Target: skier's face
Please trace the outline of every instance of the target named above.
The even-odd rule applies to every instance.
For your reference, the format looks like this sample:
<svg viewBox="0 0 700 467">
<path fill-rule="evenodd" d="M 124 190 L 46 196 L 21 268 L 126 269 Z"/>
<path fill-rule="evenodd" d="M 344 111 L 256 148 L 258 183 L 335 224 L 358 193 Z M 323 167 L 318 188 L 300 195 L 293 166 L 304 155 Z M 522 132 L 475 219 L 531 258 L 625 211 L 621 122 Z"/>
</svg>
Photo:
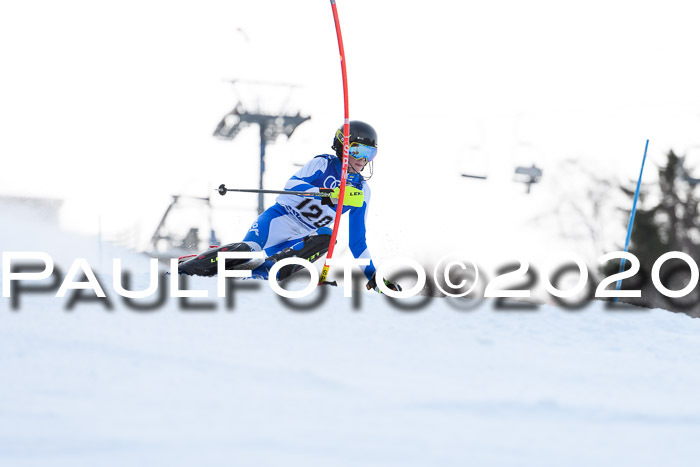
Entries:
<svg viewBox="0 0 700 467">
<path fill-rule="evenodd" d="M 367 163 L 367 159 L 357 159 L 353 157 L 349 156 L 351 157 L 348 157 L 348 163 L 351 169 L 356 173 L 360 173 L 363 169 Z"/>
</svg>

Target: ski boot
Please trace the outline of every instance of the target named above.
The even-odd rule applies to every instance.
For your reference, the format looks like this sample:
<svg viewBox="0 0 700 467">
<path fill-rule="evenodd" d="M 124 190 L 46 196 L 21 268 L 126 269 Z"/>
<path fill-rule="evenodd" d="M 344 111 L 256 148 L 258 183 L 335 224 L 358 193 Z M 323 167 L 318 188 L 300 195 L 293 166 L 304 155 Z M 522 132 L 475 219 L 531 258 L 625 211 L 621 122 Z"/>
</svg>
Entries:
<svg viewBox="0 0 700 467">
<path fill-rule="evenodd" d="M 206 276 L 213 276 L 217 274 L 218 268 L 218 252 L 252 252 L 253 250 L 247 243 L 232 243 L 219 247 L 214 247 L 199 255 L 195 255 L 181 258 L 178 265 L 178 274 Z M 263 261 L 262 259 L 252 259 L 248 258 L 236 259 L 225 259 L 225 269 L 229 270 L 244 269 L 254 269 L 260 265 Z"/>
</svg>

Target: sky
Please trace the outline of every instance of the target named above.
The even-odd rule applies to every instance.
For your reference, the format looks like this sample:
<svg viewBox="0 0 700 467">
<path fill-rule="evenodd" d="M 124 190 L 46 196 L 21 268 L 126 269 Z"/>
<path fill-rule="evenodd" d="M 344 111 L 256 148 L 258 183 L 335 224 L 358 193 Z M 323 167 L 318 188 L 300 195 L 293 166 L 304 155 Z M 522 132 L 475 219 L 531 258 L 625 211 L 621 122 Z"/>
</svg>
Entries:
<svg viewBox="0 0 700 467">
<path fill-rule="evenodd" d="M 700 33 L 695 24 L 699 8 L 692 2 L 487 2 L 379 2 L 338 0 L 348 68 L 351 118 L 369 121 L 379 132 L 379 151 L 373 179 L 368 239 L 375 256 L 384 257 L 420 250 L 432 257 L 451 246 L 503 256 L 546 249 L 559 231 L 530 221 L 539 213 L 552 209 L 564 195 L 556 190 L 586 184 L 586 179 L 561 180 L 559 164 L 571 158 L 593 173 L 628 183 L 637 177 L 646 138 L 650 140 L 647 180 L 654 180 L 653 168 L 669 149 L 700 156 L 700 64 L 696 59 Z M 127 231 L 148 239 L 174 193 L 208 197 L 220 183 L 243 188 L 258 187 L 258 129 L 245 129 L 233 143 L 211 137 L 216 124 L 237 102 L 231 79 L 292 83 L 300 86 L 280 104 L 278 91 L 259 90 L 262 108 L 312 115 L 288 141 L 281 137 L 267 152 L 266 188 L 281 188 L 299 163 L 330 149 L 331 139 L 343 116 L 342 86 L 335 30 L 329 2 L 169 2 L 6 2 L 0 9 L 0 61 L 0 129 L 0 194 L 63 198 L 62 222 L 72 230 L 115 237 Z M 224 240 L 236 241 L 255 218 L 256 195 L 216 196 L 214 221 Z M 526 196 L 524 186 L 512 182 L 514 166 L 535 164 L 544 169 L 543 181 Z M 487 174 L 485 182 L 460 177 L 461 172 Z M 183 216 L 202 217 L 196 207 Z"/>
</svg>

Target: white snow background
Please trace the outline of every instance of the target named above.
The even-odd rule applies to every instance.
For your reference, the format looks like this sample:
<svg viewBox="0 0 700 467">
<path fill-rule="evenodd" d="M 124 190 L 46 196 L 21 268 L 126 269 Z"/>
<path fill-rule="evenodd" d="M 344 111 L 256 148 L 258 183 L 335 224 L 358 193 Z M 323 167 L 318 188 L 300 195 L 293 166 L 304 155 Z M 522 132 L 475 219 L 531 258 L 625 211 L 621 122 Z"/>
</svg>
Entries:
<svg viewBox="0 0 700 467">
<path fill-rule="evenodd" d="M 1 215 L 13 221 L 4 225 L 0 235 L 3 251 L 34 250 L 38 240 L 65 273 L 73 259 L 83 256 L 96 271 L 114 306 L 110 312 L 102 304 L 78 302 L 72 312 L 64 309 L 66 301 L 49 294 L 23 294 L 19 310 L 12 311 L 8 297 L 0 301 L 0 466 L 281 466 L 387 466 L 482 465 L 486 466 L 697 465 L 700 422 L 699 321 L 663 310 L 606 311 L 599 302 L 576 312 L 545 305 L 534 311 L 497 311 L 488 300 L 472 311 L 461 311 L 447 299 L 435 298 L 417 312 L 397 311 L 381 295 L 362 291 L 358 310 L 342 294 L 342 288 L 331 288 L 324 304 L 304 313 L 287 308 L 263 281 L 253 281 L 258 290 L 236 290 L 233 311 L 227 311 L 220 301 L 214 311 L 183 311 L 173 299 L 155 311 L 144 312 L 127 309 L 113 291 L 110 258 L 118 257 L 135 278 L 134 288 L 145 288 L 148 281 L 146 258 L 105 244 L 100 252 L 96 239 L 66 233 L 5 203 Z M 216 279 L 194 277 L 188 286 L 216 295 Z"/>
</svg>

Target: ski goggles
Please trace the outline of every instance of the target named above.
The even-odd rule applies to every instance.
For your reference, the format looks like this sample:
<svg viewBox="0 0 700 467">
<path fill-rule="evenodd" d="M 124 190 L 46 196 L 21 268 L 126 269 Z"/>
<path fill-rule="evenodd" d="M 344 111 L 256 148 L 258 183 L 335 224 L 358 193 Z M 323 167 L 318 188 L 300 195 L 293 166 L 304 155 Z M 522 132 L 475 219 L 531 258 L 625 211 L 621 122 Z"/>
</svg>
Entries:
<svg viewBox="0 0 700 467">
<path fill-rule="evenodd" d="M 350 156 L 356 159 L 363 159 L 368 162 L 372 161 L 375 157 L 377 153 L 377 148 L 367 145 L 356 142 L 351 142 L 349 145 L 349 156 Z M 342 131 L 338 130 L 337 133 L 337 137 L 339 141 L 343 141 L 343 135 Z"/>
<path fill-rule="evenodd" d="M 354 142 L 350 143 L 349 152 L 350 156 L 356 159 L 363 159 L 369 162 L 373 160 L 377 153 L 377 149 L 378 148 Z"/>
</svg>

